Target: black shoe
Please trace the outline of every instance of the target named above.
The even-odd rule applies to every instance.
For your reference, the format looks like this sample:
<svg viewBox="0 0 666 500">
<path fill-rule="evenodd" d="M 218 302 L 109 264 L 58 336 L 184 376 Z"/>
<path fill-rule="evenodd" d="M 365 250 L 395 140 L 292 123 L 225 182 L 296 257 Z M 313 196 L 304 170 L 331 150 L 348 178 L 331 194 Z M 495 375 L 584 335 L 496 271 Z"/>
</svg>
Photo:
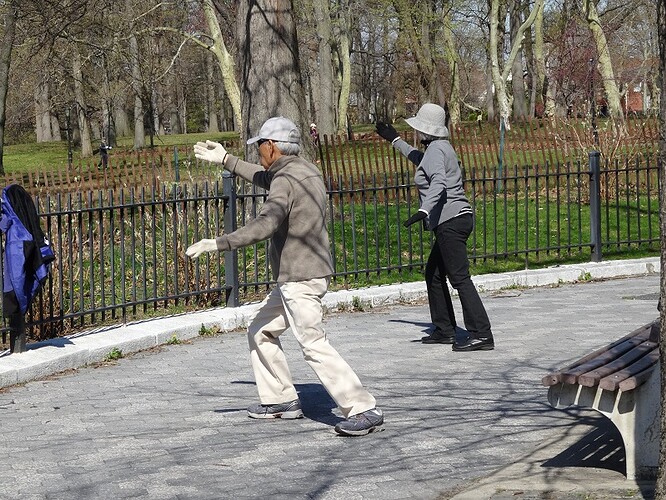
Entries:
<svg viewBox="0 0 666 500">
<path fill-rule="evenodd" d="M 433 334 L 433 335 L 423 338 L 422 341 L 423 344 L 454 344 L 455 340 L 455 336 L 453 335 L 438 334 L 438 335 Z"/>
<path fill-rule="evenodd" d="M 435 328 L 430 334 L 421 338 L 421 342 L 425 344 L 453 344 L 455 341 L 455 334 L 446 334 L 439 328 Z"/>
<path fill-rule="evenodd" d="M 461 343 L 454 343 L 452 349 L 454 351 L 458 351 L 465 352 L 469 351 L 486 350 L 494 350 L 494 341 L 493 337 L 481 338 L 474 337 L 470 337 Z"/>
</svg>

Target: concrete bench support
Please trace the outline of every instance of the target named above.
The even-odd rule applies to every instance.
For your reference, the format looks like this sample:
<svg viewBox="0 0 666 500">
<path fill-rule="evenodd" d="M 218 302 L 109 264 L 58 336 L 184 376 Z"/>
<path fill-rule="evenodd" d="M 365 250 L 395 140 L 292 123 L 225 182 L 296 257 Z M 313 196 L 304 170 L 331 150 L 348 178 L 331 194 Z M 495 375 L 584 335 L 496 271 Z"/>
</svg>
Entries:
<svg viewBox="0 0 666 500">
<path fill-rule="evenodd" d="M 608 417 L 620 432 L 624 444 L 626 456 L 626 478 L 631 480 L 657 477 L 659 454 L 660 422 L 660 366 L 657 362 L 646 382 L 633 389 L 626 391 L 619 389 L 612 391 L 602 389 L 598 386 L 588 387 L 577 384 L 560 383 L 549 387 L 548 400 L 553 407 L 562 409 L 572 405 L 591 408 Z"/>
</svg>

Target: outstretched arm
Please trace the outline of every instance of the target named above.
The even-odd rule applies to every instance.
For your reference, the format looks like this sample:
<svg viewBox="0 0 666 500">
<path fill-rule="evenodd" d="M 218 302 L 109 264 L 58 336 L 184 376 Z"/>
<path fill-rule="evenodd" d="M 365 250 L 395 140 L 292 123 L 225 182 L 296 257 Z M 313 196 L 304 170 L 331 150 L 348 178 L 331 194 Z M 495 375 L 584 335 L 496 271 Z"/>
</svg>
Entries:
<svg viewBox="0 0 666 500">
<path fill-rule="evenodd" d="M 381 122 L 377 122 L 376 127 L 376 132 L 384 139 L 388 141 L 406 157 L 409 161 L 418 166 L 420 163 L 424 153 L 415 148 L 411 147 L 406 141 L 402 140 L 398 133 L 392 125 Z"/>
</svg>

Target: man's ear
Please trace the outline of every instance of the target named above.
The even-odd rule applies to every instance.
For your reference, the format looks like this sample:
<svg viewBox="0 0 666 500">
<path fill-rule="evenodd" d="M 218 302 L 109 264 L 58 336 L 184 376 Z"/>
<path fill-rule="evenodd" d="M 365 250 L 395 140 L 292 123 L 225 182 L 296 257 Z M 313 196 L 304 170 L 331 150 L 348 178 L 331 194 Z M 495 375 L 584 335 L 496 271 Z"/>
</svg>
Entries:
<svg viewBox="0 0 666 500">
<path fill-rule="evenodd" d="M 281 155 L 281 153 L 275 145 L 275 143 L 271 140 L 269 140 L 269 146 L 270 150 L 269 151 L 271 162 L 272 162 L 278 159 Z"/>
</svg>

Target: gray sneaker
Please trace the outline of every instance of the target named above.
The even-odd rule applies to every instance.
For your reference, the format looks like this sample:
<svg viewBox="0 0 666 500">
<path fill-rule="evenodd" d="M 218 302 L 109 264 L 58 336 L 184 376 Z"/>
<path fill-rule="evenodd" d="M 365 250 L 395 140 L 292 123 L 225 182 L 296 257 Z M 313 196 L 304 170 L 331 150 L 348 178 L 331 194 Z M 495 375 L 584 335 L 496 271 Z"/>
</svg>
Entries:
<svg viewBox="0 0 666 500">
<path fill-rule="evenodd" d="M 299 399 L 297 399 L 289 402 L 270 405 L 255 404 L 248 407 L 247 411 L 250 418 L 261 419 L 272 419 L 276 418 L 289 419 L 293 419 L 304 418 Z"/>
<path fill-rule="evenodd" d="M 359 436 L 368 434 L 377 431 L 383 425 L 384 421 L 382 410 L 375 408 L 365 412 L 351 416 L 336 425 L 335 430 L 337 433 L 345 436 Z"/>
</svg>

